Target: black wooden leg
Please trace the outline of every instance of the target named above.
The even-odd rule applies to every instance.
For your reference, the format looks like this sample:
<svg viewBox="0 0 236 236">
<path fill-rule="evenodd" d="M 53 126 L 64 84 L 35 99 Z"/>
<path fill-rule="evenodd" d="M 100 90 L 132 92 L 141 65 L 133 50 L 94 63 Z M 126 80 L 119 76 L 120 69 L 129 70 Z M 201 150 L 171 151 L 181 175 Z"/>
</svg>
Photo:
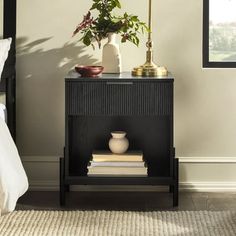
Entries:
<svg viewBox="0 0 236 236">
<path fill-rule="evenodd" d="M 7 121 L 10 132 L 15 142 L 16 140 L 16 103 L 15 99 L 16 95 L 15 93 L 16 83 L 15 73 L 14 75 L 7 78 L 6 91 L 6 101 L 7 113 L 8 113 L 7 117 Z"/>
<path fill-rule="evenodd" d="M 65 189 L 64 178 L 65 174 L 64 169 L 65 171 L 64 162 L 64 158 L 60 158 L 60 205 L 63 206 L 65 205 Z"/>
<path fill-rule="evenodd" d="M 66 192 L 70 192 L 70 185 L 65 185 L 65 190 Z"/>
<path fill-rule="evenodd" d="M 169 188 L 169 192 L 172 193 L 173 193 L 173 185 L 170 185 Z"/>
<path fill-rule="evenodd" d="M 179 188 L 179 179 L 178 181 L 179 177 L 178 175 L 179 169 L 179 163 L 177 158 L 175 159 L 174 160 L 174 175 L 175 183 L 173 187 L 173 205 L 174 207 L 178 206 L 178 202 Z"/>
</svg>

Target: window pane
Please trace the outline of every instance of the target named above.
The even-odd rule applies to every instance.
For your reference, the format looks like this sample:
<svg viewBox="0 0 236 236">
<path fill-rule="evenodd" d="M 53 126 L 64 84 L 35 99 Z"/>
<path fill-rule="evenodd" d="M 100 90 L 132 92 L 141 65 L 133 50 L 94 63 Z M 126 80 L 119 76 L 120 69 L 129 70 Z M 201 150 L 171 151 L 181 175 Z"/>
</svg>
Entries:
<svg viewBox="0 0 236 236">
<path fill-rule="evenodd" d="M 209 0 L 209 62 L 236 62 L 236 0 Z"/>
</svg>

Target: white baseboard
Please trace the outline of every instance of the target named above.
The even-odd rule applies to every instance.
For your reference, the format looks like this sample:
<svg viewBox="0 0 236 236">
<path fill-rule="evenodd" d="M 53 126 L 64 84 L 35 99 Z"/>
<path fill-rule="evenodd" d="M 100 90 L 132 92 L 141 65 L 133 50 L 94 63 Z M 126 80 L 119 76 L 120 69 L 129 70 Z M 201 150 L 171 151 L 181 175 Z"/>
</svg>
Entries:
<svg viewBox="0 0 236 236">
<path fill-rule="evenodd" d="M 193 192 L 236 192 L 236 182 L 181 182 L 180 181 L 179 186 L 180 191 Z"/>
<path fill-rule="evenodd" d="M 59 191 L 59 185 L 58 181 L 54 180 L 43 181 L 37 180 L 30 180 L 29 178 L 29 184 L 30 182 L 29 189 L 31 191 Z"/>
<path fill-rule="evenodd" d="M 23 163 L 49 163 L 47 162 L 55 163 L 59 163 L 59 161 L 60 157 L 58 156 L 21 156 L 21 159 Z"/>
<path fill-rule="evenodd" d="M 180 167 L 180 182 L 179 187 L 180 191 L 203 192 L 236 192 L 236 157 L 179 157 Z M 35 191 L 59 191 L 59 157 L 53 156 L 23 156 L 22 160 L 29 178 L 30 186 L 30 190 Z M 72 186 L 72 190 L 77 191 L 166 191 L 167 187 L 143 186 Z"/>
<path fill-rule="evenodd" d="M 182 163 L 214 163 L 212 164 L 221 163 L 236 163 L 236 157 L 179 157 L 179 162 Z"/>
</svg>

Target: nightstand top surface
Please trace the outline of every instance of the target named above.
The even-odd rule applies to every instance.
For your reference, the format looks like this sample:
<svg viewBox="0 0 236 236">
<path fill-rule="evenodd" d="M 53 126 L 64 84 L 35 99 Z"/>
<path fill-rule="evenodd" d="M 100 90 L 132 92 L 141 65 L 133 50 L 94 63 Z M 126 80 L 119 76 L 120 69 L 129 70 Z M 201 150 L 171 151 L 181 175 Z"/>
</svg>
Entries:
<svg viewBox="0 0 236 236">
<path fill-rule="evenodd" d="M 174 79 L 174 78 L 171 73 L 167 73 L 169 74 L 167 76 L 149 77 L 143 77 L 133 76 L 132 77 L 131 72 L 123 72 L 120 74 L 104 74 L 104 72 L 101 76 L 93 78 L 81 77 L 76 71 L 72 70 L 67 74 L 68 75 L 64 78 L 68 81 L 73 80 L 94 80 L 98 81 L 99 80 L 138 80 L 162 80 L 173 81 Z"/>
</svg>

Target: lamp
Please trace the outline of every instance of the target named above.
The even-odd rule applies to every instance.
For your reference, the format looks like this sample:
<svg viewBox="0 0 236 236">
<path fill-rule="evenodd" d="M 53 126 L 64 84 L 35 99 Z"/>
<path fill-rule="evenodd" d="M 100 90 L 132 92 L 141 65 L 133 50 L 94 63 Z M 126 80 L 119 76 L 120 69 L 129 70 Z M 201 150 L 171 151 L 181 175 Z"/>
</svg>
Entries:
<svg viewBox="0 0 236 236">
<path fill-rule="evenodd" d="M 161 67 L 156 65 L 153 60 L 153 50 L 152 31 L 152 0 L 149 0 L 148 27 L 149 25 L 148 40 L 145 46 L 149 49 L 146 52 L 146 63 L 138 67 L 135 67 L 132 71 L 132 75 L 135 76 L 141 76 L 145 77 L 156 76 L 166 76 L 168 73 L 167 69 L 165 67 Z"/>
</svg>

